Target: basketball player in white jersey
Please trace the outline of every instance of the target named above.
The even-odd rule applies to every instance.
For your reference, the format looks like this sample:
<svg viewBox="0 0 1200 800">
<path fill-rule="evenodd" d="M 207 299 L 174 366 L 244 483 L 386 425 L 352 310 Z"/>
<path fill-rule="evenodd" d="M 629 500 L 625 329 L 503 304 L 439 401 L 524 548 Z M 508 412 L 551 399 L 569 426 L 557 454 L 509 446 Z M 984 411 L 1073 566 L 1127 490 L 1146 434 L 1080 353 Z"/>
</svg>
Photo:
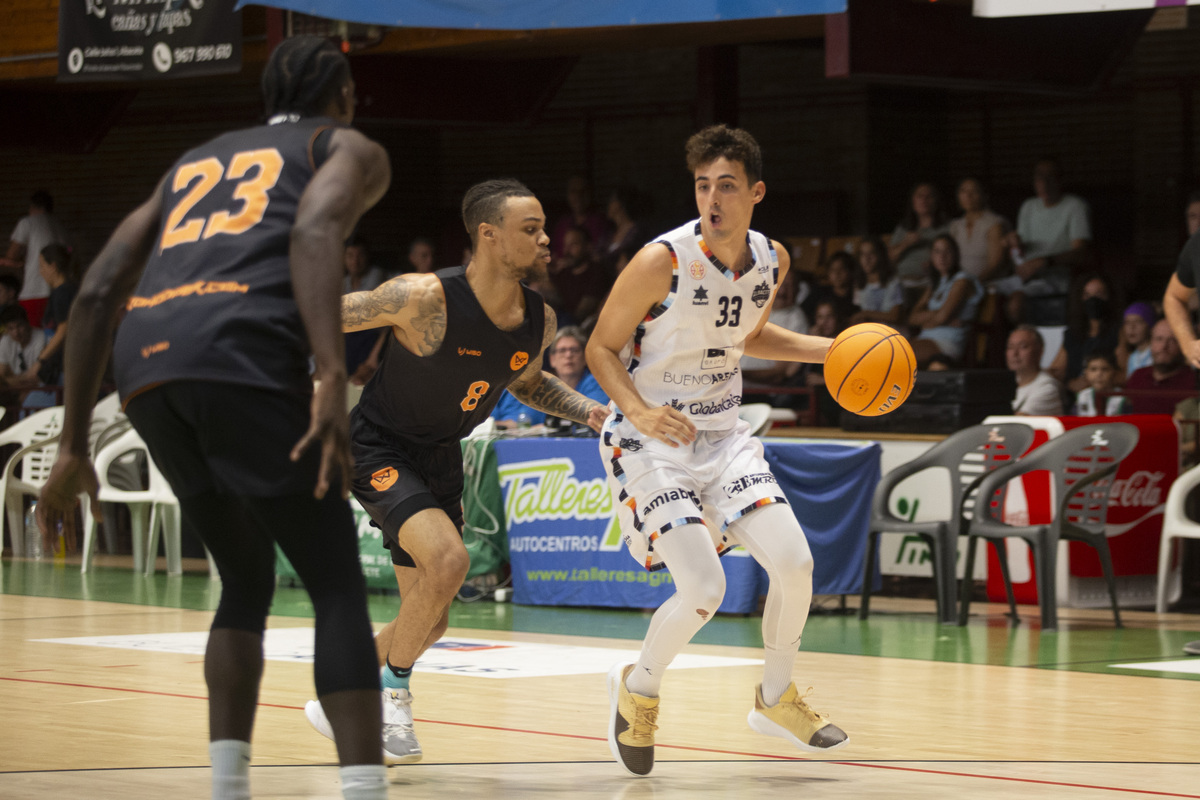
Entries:
<svg viewBox="0 0 1200 800">
<path fill-rule="evenodd" d="M 655 612 L 637 664 L 617 664 L 609 674 L 610 713 L 609 742 L 614 756 L 631 775 L 647 775 L 652 769 L 660 684 L 667 666 L 719 607 L 726 587 L 719 556 L 739 543 L 765 568 L 771 580 L 762 622 L 766 666 L 748 720 L 755 731 L 788 739 L 803 750 L 825 752 L 846 744 L 846 734 L 808 706 L 792 682 L 792 672 L 811 601 L 813 560 L 804 533 L 764 459 L 762 445 L 738 417 L 742 380 L 738 362 L 743 354 L 766 359 L 821 363 L 833 340 L 798 334 L 767 322 L 776 288 L 790 266 L 786 249 L 749 228 L 754 207 L 764 197 L 759 146 L 748 132 L 715 125 L 687 140 L 687 165 L 693 176 L 699 217 L 644 246 L 618 278 L 587 346 L 588 365 L 613 402 L 601 435 L 601 454 L 618 509 L 623 537 L 632 555 L 648 570 L 670 569 L 677 592 Z"/>
</svg>

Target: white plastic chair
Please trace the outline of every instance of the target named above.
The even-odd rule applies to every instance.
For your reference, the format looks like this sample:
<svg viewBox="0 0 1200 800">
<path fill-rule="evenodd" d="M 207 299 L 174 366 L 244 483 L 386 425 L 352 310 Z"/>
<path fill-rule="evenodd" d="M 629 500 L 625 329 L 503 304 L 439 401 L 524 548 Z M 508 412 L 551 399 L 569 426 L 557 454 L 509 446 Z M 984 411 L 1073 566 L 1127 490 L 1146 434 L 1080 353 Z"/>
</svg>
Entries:
<svg viewBox="0 0 1200 800">
<path fill-rule="evenodd" d="M 35 412 L 0 433 L 0 445 L 17 444 L 21 447 L 9 458 L 0 477 L 0 497 L 3 497 L 10 529 L 13 555 L 19 558 L 25 556 L 24 537 L 24 497 L 37 496 L 45 482 L 57 456 L 58 442 L 61 432 L 64 408 L 58 406 Z M 22 475 L 18 478 L 15 473 L 18 464 L 22 465 Z"/>
<path fill-rule="evenodd" d="M 1200 524 L 1187 516 L 1186 509 L 1187 497 L 1200 482 L 1200 466 L 1195 466 L 1178 476 L 1169 489 L 1164 508 L 1159 557 L 1156 598 L 1156 612 L 1161 614 L 1167 610 L 1168 603 L 1176 600 L 1181 592 L 1180 570 L 1171 571 L 1172 540 L 1185 538 L 1200 539 Z"/>
<path fill-rule="evenodd" d="M 768 403 L 751 403 L 739 407 L 738 416 L 750 425 L 752 435 L 758 436 L 767 431 L 771 426 L 773 421 L 771 416 L 772 408 Z"/>
</svg>

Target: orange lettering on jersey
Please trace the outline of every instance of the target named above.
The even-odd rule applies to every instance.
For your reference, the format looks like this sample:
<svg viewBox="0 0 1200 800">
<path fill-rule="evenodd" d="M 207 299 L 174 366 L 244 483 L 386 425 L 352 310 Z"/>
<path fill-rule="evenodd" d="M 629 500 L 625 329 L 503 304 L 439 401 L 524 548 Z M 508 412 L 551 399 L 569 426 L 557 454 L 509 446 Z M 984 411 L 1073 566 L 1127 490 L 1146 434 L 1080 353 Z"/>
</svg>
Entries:
<svg viewBox="0 0 1200 800">
<path fill-rule="evenodd" d="M 388 489 L 395 483 L 398 478 L 398 471 L 388 466 L 373 473 L 371 477 L 371 484 L 376 491 L 384 491 Z"/>
<path fill-rule="evenodd" d="M 149 357 L 154 354 L 168 350 L 170 346 L 169 341 L 163 341 L 155 344 L 146 346 L 141 349 L 141 354 L 144 359 Z"/>
<path fill-rule="evenodd" d="M 458 355 L 463 356 L 463 355 L 474 356 L 481 356 L 482 354 L 480 350 L 469 349 L 462 347 L 458 347 Z"/>
<path fill-rule="evenodd" d="M 127 310 L 153 307 L 170 300 L 184 297 L 223 293 L 246 294 L 249 289 L 248 285 L 230 281 L 198 281 L 193 283 L 171 288 L 161 291 L 150 297 L 132 296 L 127 303 Z"/>
<path fill-rule="evenodd" d="M 523 351 L 518 351 L 513 354 L 510 364 L 512 370 L 520 370 L 528 364 L 529 360 L 529 355 Z"/>
</svg>

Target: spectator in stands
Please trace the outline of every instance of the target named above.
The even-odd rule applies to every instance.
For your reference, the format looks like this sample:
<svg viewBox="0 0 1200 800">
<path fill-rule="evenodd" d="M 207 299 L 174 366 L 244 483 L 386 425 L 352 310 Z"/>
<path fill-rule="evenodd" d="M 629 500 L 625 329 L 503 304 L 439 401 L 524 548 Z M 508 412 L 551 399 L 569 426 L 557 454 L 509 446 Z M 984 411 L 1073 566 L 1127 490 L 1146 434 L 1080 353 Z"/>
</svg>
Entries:
<svg viewBox="0 0 1200 800">
<path fill-rule="evenodd" d="M 777 288 L 776 295 L 768 321 L 785 329 L 803 334 L 809 331 L 808 319 L 804 311 L 796 302 L 796 294 L 799 277 L 796 272 L 789 270 Z M 744 381 L 752 383 L 778 386 L 783 384 L 798 372 L 801 365 L 797 362 L 787 361 L 775 361 L 743 356 L 740 365 Z M 745 403 L 765 401 L 769 402 L 771 398 L 764 397 L 753 399 L 743 399 Z"/>
<path fill-rule="evenodd" d="M 566 202 L 569 210 L 557 219 L 550 234 L 552 257 L 556 259 L 562 256 L 568 231 L 574 228 L 581 228 L 586 232 L 595 252 L 602 252 L 607 248 L 609 232 L 609 224 L 604 214 L 592 208 L 590 188 L 587 179 L 581 176 L 572 176 L 568 181 L 566 189 Z"/>
<path fill-rule="evenodd" d="M 1154 325 L 1151 335 L 1152 366 L 1141 368 L 1130 375 L 1126 383 L 1126 391 L 1131 397 L 1136 413 L 1173 413 L 1177 404 L 1187 393 L 1196 391 L 1196 372 L 1187 365 L 1168 321 L 1164 319 Z M 1150 395 L 1140 396 L 1138 392 L 1162 392 L 1160 396 Z"/>
<path fill-rule="evenodd" d="M 1085 359 L 1084 377 L 1089 385 L 1078 392 L 1072 414 L 1078 416 L 1113 416 L 1130 413 L 1133 408 L 1128 398 L 1120 394 L 1116 394 L 1118 368 L 1115 355 L 1112 351 L 1091 351 Z"/>
<path fill-rule="evenodd" d="M 795 381 L 799 385 L 807 386 L 814 391 L 818 425 L 836 426 L 840 418 L 840 407 L 829 392 L 823 376 L 823 364 L 805 363 L 800 365 Z M 844 320 L 839 316 L 837 304 L 829 301 L 824 301 L 817 304 L 808 333 L 812 335 L 833 338 L 845 328 Z M 774 405 L 792 407 L 797 403 L 794 398 L 780 398 Z"/>
<path fill-rule="evenodd" d="M 1035 196 L 1026 200 L 1019 210 L 1016 230 L 1006 238 L 1014 265 L 1014 275 L 997 283 L 998 290 L 1009 296 L 1008 313 L 1014 322 L 1025 321 L 1027 298 L 1046 298 L 1067 295 L 1072 272 L 1090 263 L 1091 234 L 1088 205 L 1082 198 L 1063 192 L 1060 169 L 1056 161 L 1044 158 L 1035 165 L 1033 180 Z M 1030 314 L 1030 321 L 1036 324 L 1057 324 L 1066 311 L 1065 300 L 1061 303 L 1053 302 Z"/>
<path fill-rule="evenodd" d="M 1117 314 L 1118 305 L 1113 302 L 1114 290 L 1106 277 L 1093 273 L 1073 281 L 1080 291 L 1072 292 L 1068 303 L 1067 324 L 1063 337 L 1063 342 L 1049 367 L 1049 372 L 1072 393 L 1087 388 L 1088 382 L 1083 374 L 1085 354 L 1095 351 L 1113 351 L 1117 347 L 1121 329 L 1121 321 Z"/>
<path fill-rule="evenodd" d="M 849 324 L 875 322 L 896 326 L 902 321 L 903 292 L 885 247 L 879 237 L 868 237 L 860 242 L 856 250 L 859 268 L 855 283 L 856 287 L 853 302 L 860 309 L 849 318 Z"/>
<path fill-rule="evenodd" d="M 967 333 L 984 296 L 983 284 L 963 270 L 960 263 L 958 246 L 954 238 L 947 233 L 938 235 L 932 243 L 929 273 L 929 285 L 909 316 L 909 324 L 921 331 L 912 342 L 919 368 L 923 368 L 933 356 L 940 353 L 955 361 L 960 360 L 965 349 Z"/>
<path fill-rule="evenodd" d="M 1188 235 L 1189 237 L 1195 234 L 1200 228 L 1200 191 L 1194 191 L 1189 195 L 1185 211 L 1185 216 Z"/>
<path fill-rule="evenodd" d="M 1131 304 L 1125 309 L 1119 341 L 1115 353 L 1119 368 L 1117 379 L 1118 383 L 1123 385 L 1128 376 L 1138 369 L 1151 365 L 1150 331 L 1158 319 L 1157 311 L 1148 303 L 1139 301 Z"/>
<path fill-rule="evenodd" d="M 31 197 L 28 215 L 19 220 L 13 233 L 6 254 L 0 261 L 0 268 L 5 268 L 22 282 L 19 301 L 26 309 L 28 318 L 33 326 L 40 326 L 42 316 L 49 294 L 49 288 L 39 273 L 39 255 L 44 247 L 53 243 L 70 245 L 66 231 L 53 214 L 53 199 L 49 193 L 38 189 Z"/>
<path fill-rule="evenodd" d="M 1013 414 L 1039 416 L 1044 415 L 1057 416 L 1063 414 L 1062 387 L 1050 374 L 1040 368 L 1044 347 L 1044 340 L 1035 326 L 1022 324 L 1012 331 L 1008 339 L 1006 351 L 1007 366 L 1015 375 L 1017 387 L 1013 405 Z"/>
<path fill-rule="evenodd" d="M 78 290 L 71 252 L 62 244 L 49 244 L 41 252 L 39 258 L 40 274 L 49 287 L 50 291 L 41 325 L 49 339 L 39 356 L 41 363 L 38 374 L 41 384 L 62 385 L 63 350 L 68 328 L 70 309 Z"/>
<path fill-rule="evenodd" d="M 889 258 L 905 291 L 905 309 L 910 309 L 928 283 L 927 267 L 934 238 L 947 231 L 946 214 L 943 208 L 939 191 L 932 183 L 923 182 L 916 185 L 911 192 L 908 211 L 893 232 L 888 249 Z"/>
<path fill-rule="evenodd" d="M 588 231 L 581 227 L 574 227 L 567 230 L 563 244 L 562 255 L 552 261 L 548 273 L 558 299 L 557 305 L 552 303 L 562 325 L 582 325 L 590 321 L 598 313 L 601 301 L 605 298 L 611 285 L 603 266 L 595 256 Z"/>
<path fill-rule="evenodd" d="M 588 338 L 578 326 L 565 326 L 557 331 L 548 352 L 549 367 L 556 377 L 570 388 L 600 403 L 607 404 L 609 399 L 587 368 L 584 354 Z M 524 404 L 506 390 L 491 415 L 498 428 L 513 428 L 525 424 L 532 426 L 563 421 L 554 419 L 548 420 L 545 413 Z"/>
<path fill-rule="evenodd" d="M 847 321 L 859 310 L 854 301 L 856 280 L 859 272 L 859 267 L 853 255 L 844 251 L 838 251 L 831 255 L 827 265 L 826 284 L 815 287 L 803 302 L 802 307 L 807 316 L 814 319 L 817 305 L 823 302 L 830 302 L 836 306 L 838 320 Z"/>
<path fill-rule="evenodd" d="M 407 258 L 409 265 L 407 272 L 418 273 L 430 273 L 435 271 L 435 252 L 433 242 L 428 237 L 419 236 L 410 243 Z M 469 261 L 469 254 L 464 251 L 464 257 Z"/>
<path fill-rule="evenodd" d="M 42 365 L 40 357 L 47 340 L 43 329 L 31 327 L 27 313 L 22 305 L 13 305 L 0 314 L 0 328 L 4 332 L 0 339 L 0 394 L 5 405 L 20 405 L 28 392 L 39 385 L 38 371 Z"/>
<path fill-rule="evenodd" d="M 1006 220 L 989 209 L 986 191 L 977 179 L 967 177 L 959 185 L 956 197 L 964 214 L 949 223 L 949 230 L 959 247 L 963 270 L 984 283 L 1000 276 L 1002 269 L 1006 266 L 1008 257 L 1005 246 L 1005 238 L 1009 227 Z"/>
<path fill-rule="evenodd" d="M 638 219 L 642 211 L 641 195 L 633 187 L 621 186 L 614 190 L 610 197 L 607 208 L 607 217 L 614 225 L 602 260 L 611 280 L 617 273 L 617 268 L 622 252 L 630 253 L 630 248 L 640 249 L 645 242 L 645 235 Z"/>
<path fill-rule="evenodd" d="M 362 291 L 371 291 L 378 287 L 385 279 L 385 272 L 381 267 L 370 265 L 370 253 L 366 244 L 359 239 L 346 245 L 344 251 L 344 264 L 345 276 L 343 286 L 343 294 Z"/>
</svg>

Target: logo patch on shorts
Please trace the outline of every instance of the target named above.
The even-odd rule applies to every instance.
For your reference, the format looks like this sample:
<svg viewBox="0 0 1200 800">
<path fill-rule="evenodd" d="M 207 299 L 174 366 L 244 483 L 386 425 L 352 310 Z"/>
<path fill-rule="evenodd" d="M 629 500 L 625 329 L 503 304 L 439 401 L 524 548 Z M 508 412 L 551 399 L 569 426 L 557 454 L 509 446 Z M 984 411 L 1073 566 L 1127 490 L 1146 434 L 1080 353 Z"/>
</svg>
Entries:
<svg viewBox="0 0 1200 800">
<path fill-rule="evenodd" d="M 514 353 L 511 359 L 510 365 L 512 370 L 520 370 L 528 364 L 529 360 L 529 354 L 523 351 L 519 351 Z"/>
<path fill-rule="evenodd" d="M 377 491 L 384 491 L 392 487 L 398 478 L 398 471 L 390 467 L 386 467 L 373 473 L 371 477 L 371 485 Z"/>
</svg>

